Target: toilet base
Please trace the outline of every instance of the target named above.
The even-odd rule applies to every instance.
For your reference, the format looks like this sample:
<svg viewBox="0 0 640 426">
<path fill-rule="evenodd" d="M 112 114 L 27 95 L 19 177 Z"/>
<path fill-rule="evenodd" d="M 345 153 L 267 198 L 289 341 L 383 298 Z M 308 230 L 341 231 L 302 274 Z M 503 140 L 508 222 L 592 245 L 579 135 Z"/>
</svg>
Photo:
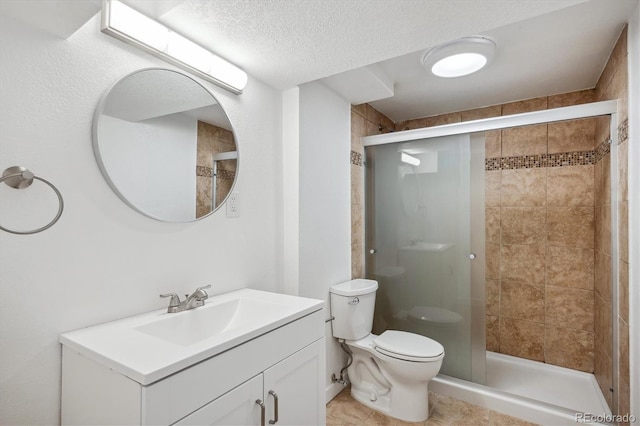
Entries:
<svg viewBox="0 0 640 426">
<path fill-rule="evenodd" d="M 427 420 L 429 416 L 429 410 L 428 391 L 426 383 L 422 389 L 414 389 L 414 393 L 407 400 L 406 395 L 399 395 L 395 392 L 391 391 L 386 395 L 381 395 L 373 397 L 370 392 L 352 388 L 351 393 L 352 397 L 360 403 L 387 416 L 408 422 L 422 422 Z M 414 402 L 421 401 L 418 403 Z"/>
</svg>

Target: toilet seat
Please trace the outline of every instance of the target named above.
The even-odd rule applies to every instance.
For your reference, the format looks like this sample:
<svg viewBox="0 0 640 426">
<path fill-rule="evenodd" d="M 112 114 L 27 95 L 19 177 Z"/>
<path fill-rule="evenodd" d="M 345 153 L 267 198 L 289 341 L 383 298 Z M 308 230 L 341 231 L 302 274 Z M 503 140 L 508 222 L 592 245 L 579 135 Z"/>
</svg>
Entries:
<svg viewBox="0 0 640 426">
<path fill-rule="evenodd" d="M 443 357 L 444 353 L 444 347 L 439 343 L 431 339 L 421 335 L 395 330 L 389 330 L 384 332 L 379 336 L 375 338 L 373 344 L 375 351 L 391 357 L 403 360 L 418 362 L 427 362 L 434 361 Z"/>
</svg>

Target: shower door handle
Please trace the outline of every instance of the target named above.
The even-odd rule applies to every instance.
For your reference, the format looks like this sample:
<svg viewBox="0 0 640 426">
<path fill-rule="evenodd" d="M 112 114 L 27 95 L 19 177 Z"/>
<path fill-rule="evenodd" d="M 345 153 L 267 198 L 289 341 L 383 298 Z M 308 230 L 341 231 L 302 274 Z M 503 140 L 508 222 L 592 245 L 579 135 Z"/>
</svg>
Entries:
<svg viewBox="0 0 640 426">
<path fill-rule="evenodd" d="M 376 254 L 377 252 L 377 250 L 375 249 L 370 249 L 369 252 L 371 254 Z"/>
<path fill-rule="evenodd" d="M 469 255 L 469 259 L 474 260 L 476 258 L 476 254 L 474 253 L 470 253 Z"/>
</svg>

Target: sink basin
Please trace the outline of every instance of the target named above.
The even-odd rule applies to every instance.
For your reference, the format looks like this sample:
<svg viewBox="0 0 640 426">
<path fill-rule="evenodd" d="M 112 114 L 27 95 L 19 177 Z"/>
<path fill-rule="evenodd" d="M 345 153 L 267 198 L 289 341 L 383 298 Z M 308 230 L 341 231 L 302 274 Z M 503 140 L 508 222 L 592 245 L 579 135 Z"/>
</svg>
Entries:
<svg viewBox="0 0 640 426">
<path fill-rule="evenodd" d="M 250 289 L 245 289 L 209 297 L 204 306 L 177 313 L 167 313 L 167 308 L 99 325 L 61 334 L 59 339 L 61 343 L 86 357 L 94 360 L 144 385 L 148 385 L 169 375 L 312 313 L 323 309 L 324 301 Z"/>
<path fill-rule="evenodd" d="M 214 303 L 206 304 L 202 307 L 174 314 L 170 314 L 163 318 L 134 328 L 136 331 L 180 345 L 190 345 L 253 323 L 267 322 L 277 316 L 279 312 L 283 310 L 284 306 L 266 301 L 243 298 L 216 304 Z"/>
</svg>

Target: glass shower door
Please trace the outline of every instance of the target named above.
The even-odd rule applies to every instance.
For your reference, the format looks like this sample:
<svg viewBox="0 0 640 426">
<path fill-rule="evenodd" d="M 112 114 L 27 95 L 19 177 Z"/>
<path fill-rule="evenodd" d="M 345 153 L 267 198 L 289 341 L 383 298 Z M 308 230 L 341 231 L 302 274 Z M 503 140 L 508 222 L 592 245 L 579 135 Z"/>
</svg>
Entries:
<svg viewBox="0 0 640 426">
<path fill-rule="evenodd" d="M 387 329 L 403 330 L 424 335 L 440 342 L 446 349 L 441 373 L 466 380 L 484 383 L 485 346 L 484 309 L 484 134 L 466 134 L 367 147 L 366 265 L 367 277 L 379 281 L 373 332 L 378 334 Z"/>
</svg>

